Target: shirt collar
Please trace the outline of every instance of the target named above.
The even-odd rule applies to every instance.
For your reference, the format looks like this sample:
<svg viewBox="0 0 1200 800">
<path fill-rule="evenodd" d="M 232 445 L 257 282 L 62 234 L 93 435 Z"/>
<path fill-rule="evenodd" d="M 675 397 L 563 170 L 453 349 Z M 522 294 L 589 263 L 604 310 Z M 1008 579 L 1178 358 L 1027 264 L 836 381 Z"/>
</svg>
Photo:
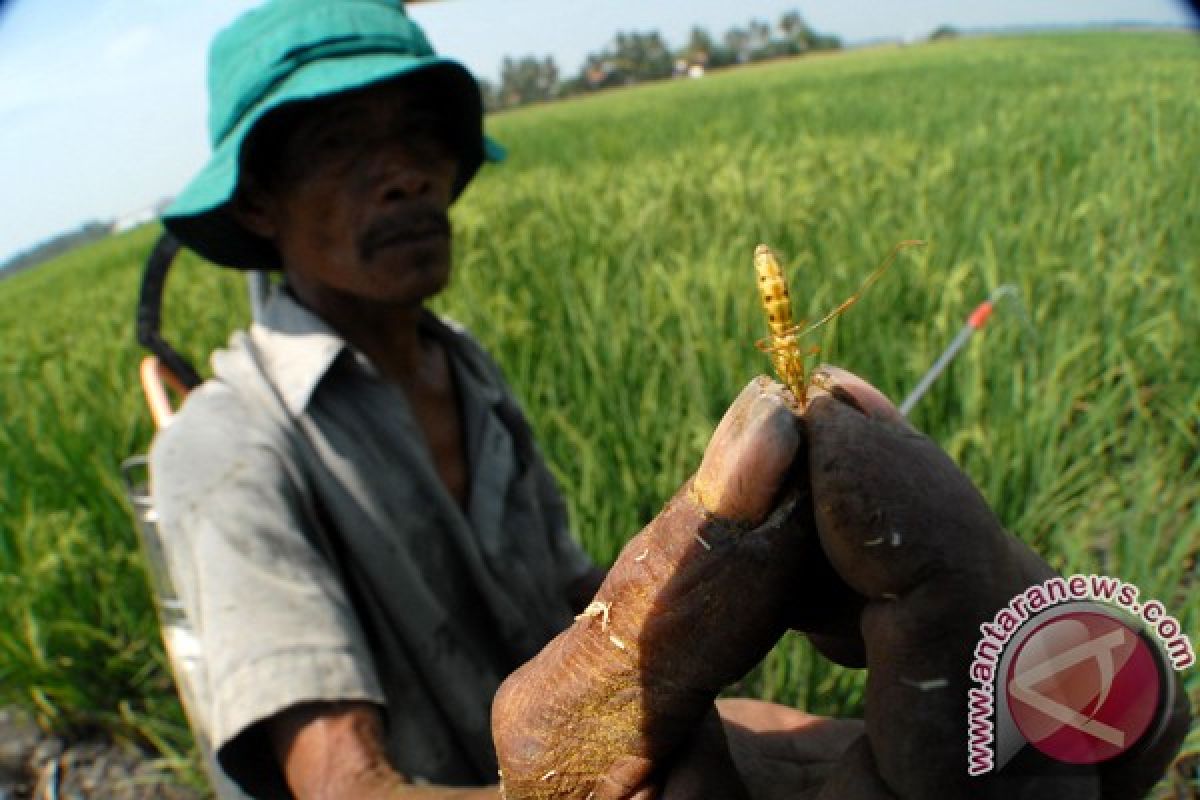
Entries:
<svg viewBox="0 0 1200 800">
<path fill-rule="evenodd" d="M 292 414 L 298 415 L 304 412 L 318 386 L 344 352 L 352 353 L 356 367 L 372 377 L 378 377 L 378 371 L 366 356 L 354 348 L 317 315 L 302 305 L 282 286 L 272 290 L 261 316 L 251 327 L 251 334 L 263 355 L 266 368 Z M 422 326 L 445 346 L 457 376 L 472 382 L 474 391 L 486 406 L 500 404 L 505 395 L 477 344 L 469 347 L 464 342 L 469 336 L 463 328 L 452 321 L 441 319 L 428 310 L 422 321 Z"/>
<path fill-rule="evenodd" d="M 463 393 L 477 396 L 486 406 L 494 406 L 504 401 L 506 397 L 503 381 L 493 364 L 463 326 L 450 319 L 441 317 L 427 310 L 422 320 L 423 329 L 442 344 L 448 353 L 453 371 L 458 379 L 472 385 L 462 387 Z"/>
<path fill-rule="evenodd" d="M 275 288 L 271 292 L 260 318 L 251 325 L 251 335 L 263 355 L 264 365 L 292 414 L 299 415 L 304 411 L 316 387 L 344 350 L 350 346 L 318 316 L 303 306 L 284 288 Z"/>
</svg>

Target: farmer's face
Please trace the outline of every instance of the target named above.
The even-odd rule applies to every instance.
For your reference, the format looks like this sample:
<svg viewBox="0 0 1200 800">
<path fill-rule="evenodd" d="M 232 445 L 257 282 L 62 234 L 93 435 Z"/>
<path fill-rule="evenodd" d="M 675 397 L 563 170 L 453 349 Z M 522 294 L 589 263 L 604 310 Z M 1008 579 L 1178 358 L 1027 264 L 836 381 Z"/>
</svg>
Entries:
<svg viewBox="0 0 1200 800">
<path fill-rule="evenodd" d="M 349 295 L 353 299 L 414 305 L 440 291 L 448 281 L 451 257 L 450 224 L 446 213 L 452 199 L 457 163 L 442 116 L 410 84 L 393 82 L 306 105 L 276 141 L 275 152 L 267 154 L 262 174 L 251 178 L 248 209 L 241 216 L 256 232 L 272 240 L 280 254 L 289 282 L 301 297 L 319 305 L 322 294 Z"/>
</svg>

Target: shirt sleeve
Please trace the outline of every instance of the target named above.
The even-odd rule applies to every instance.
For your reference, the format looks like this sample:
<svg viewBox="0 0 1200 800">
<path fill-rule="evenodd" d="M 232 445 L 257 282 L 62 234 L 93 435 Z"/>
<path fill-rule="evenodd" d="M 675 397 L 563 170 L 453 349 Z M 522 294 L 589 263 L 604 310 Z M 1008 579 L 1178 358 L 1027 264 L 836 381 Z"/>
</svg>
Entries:
<svg viewBox="0 0 1200 800">
<path fill-rule="evenodd" d="M 202 646 L 208 701 L 203 712 L 219 763 L 229 776 L 255 796 L 287 796 L 284 779 L 261 722 L 297 704 L 318 701 L 361 700 L 383 705 L 384 699 L 365 638 L 341 582 L 320 547 L 319 522 L 311 501 L 303 492 L 301 476 L 269 432 L 251 430 L 228 391 L 206 386 L 196 392 L 174 424 L 157 439 L 151 457 L 154 500 L 170 569 L 185 610 Z"/>
</svg>

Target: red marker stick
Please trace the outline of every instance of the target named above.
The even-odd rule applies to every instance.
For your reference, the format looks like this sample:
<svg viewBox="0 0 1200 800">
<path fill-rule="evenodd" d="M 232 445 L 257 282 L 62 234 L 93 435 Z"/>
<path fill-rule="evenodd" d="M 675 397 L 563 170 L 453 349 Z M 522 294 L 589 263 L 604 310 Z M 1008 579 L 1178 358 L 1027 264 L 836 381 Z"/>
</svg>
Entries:
<svg viewBox="0 0 1200 800">
<path fill-rule="evenodd" d="M 994 301 L 999 295 L 1015 292 L 1012 287 L 1002 286 L 992 293 L 991 297 L 981 303 L 971 312 L 963 326 L 948 346 L 901 404 L 899 408 L 900 413 L 906 416 L 963 348 L 974 333 L 985 325 L 994 310 Z"/>
</svg>

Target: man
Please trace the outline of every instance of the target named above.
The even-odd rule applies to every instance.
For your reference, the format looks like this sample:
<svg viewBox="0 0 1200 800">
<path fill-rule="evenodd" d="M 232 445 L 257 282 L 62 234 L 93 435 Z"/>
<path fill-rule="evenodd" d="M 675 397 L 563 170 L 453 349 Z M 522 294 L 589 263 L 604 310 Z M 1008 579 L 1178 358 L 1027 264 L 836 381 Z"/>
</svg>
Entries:
<svg viewBox="0 0 1200 800">
<path fill-rule="evenodd" d="M 445 285 L 451 260 L 447 207 L 468 183 L 487 153 L 477 86 L 464 68 L 435 56 L 421 33 L 392 2 L 282 0 L 244 17 L 214 42 L 211 64 L 213 160 L 176 200 L 164 222 L 190 247 L 220 264 L 283 270 L 288 288 L 272 300 L 262 323 L 214 358 L 217 379 L 195 392 L 153 451 L 155 492 L 176 581 L 207 652 L 212 707 L 207 714 L 222 766 L 251 791 L 266 796 L 311 790 L 299 768 L 319 768 L 319 777 L 381 765 L 384 750 L 409 779 L 475 786 L 496 780 L 487 709 L 497 683 L 563 627 L 594 590 L 599 573 L 566 532 L 564 507 L 517 407 L 494 366 L 469 337 L 424 311 L 422 303 Z"/>
<path fill-rule="evenodd" d="M 506 675 L 532 657 L 588 603 L 603 576 L 568 535 L 562 499 L 497 368 L 468 335 L 427 312 L 423 304 L 447 284 L 451 260 L 448 210 L 484 161 L 502 154 L 484 135 L 478 87 L 463 67 L 435 56 L 419 29 L 390 0 L 274 0 L 237 21 L 214 41 L 210 63 L 212 159 L 169 209 L 164 224 L 188 246 L 220 265 L 283 271 L 286 288 L 274 294 L 259 324 L 214 357 L 215 378 L 194 393 L 151 453 L 155 498 L 174 579 L 205 648 L 212 705 L 203 711 L 222 768 L 257 797 L 495 797 L 496 769 L 488 718 L 492 695 Z M 763 751 L 755 735 L 803 720 L 809 750 L 775 760 L 830 762 L 862 728 L 813 725 L 799 712 L 750 704 L 725 708 L 739 767 L 751 773 Z M 731 462 L 718 481 L 729 486 L 778 483 L 788 464 L 758 475 L 759 464 Z M 843 376 L 846 397 L 869 406 L 870 388 Z"/>
</svg>

